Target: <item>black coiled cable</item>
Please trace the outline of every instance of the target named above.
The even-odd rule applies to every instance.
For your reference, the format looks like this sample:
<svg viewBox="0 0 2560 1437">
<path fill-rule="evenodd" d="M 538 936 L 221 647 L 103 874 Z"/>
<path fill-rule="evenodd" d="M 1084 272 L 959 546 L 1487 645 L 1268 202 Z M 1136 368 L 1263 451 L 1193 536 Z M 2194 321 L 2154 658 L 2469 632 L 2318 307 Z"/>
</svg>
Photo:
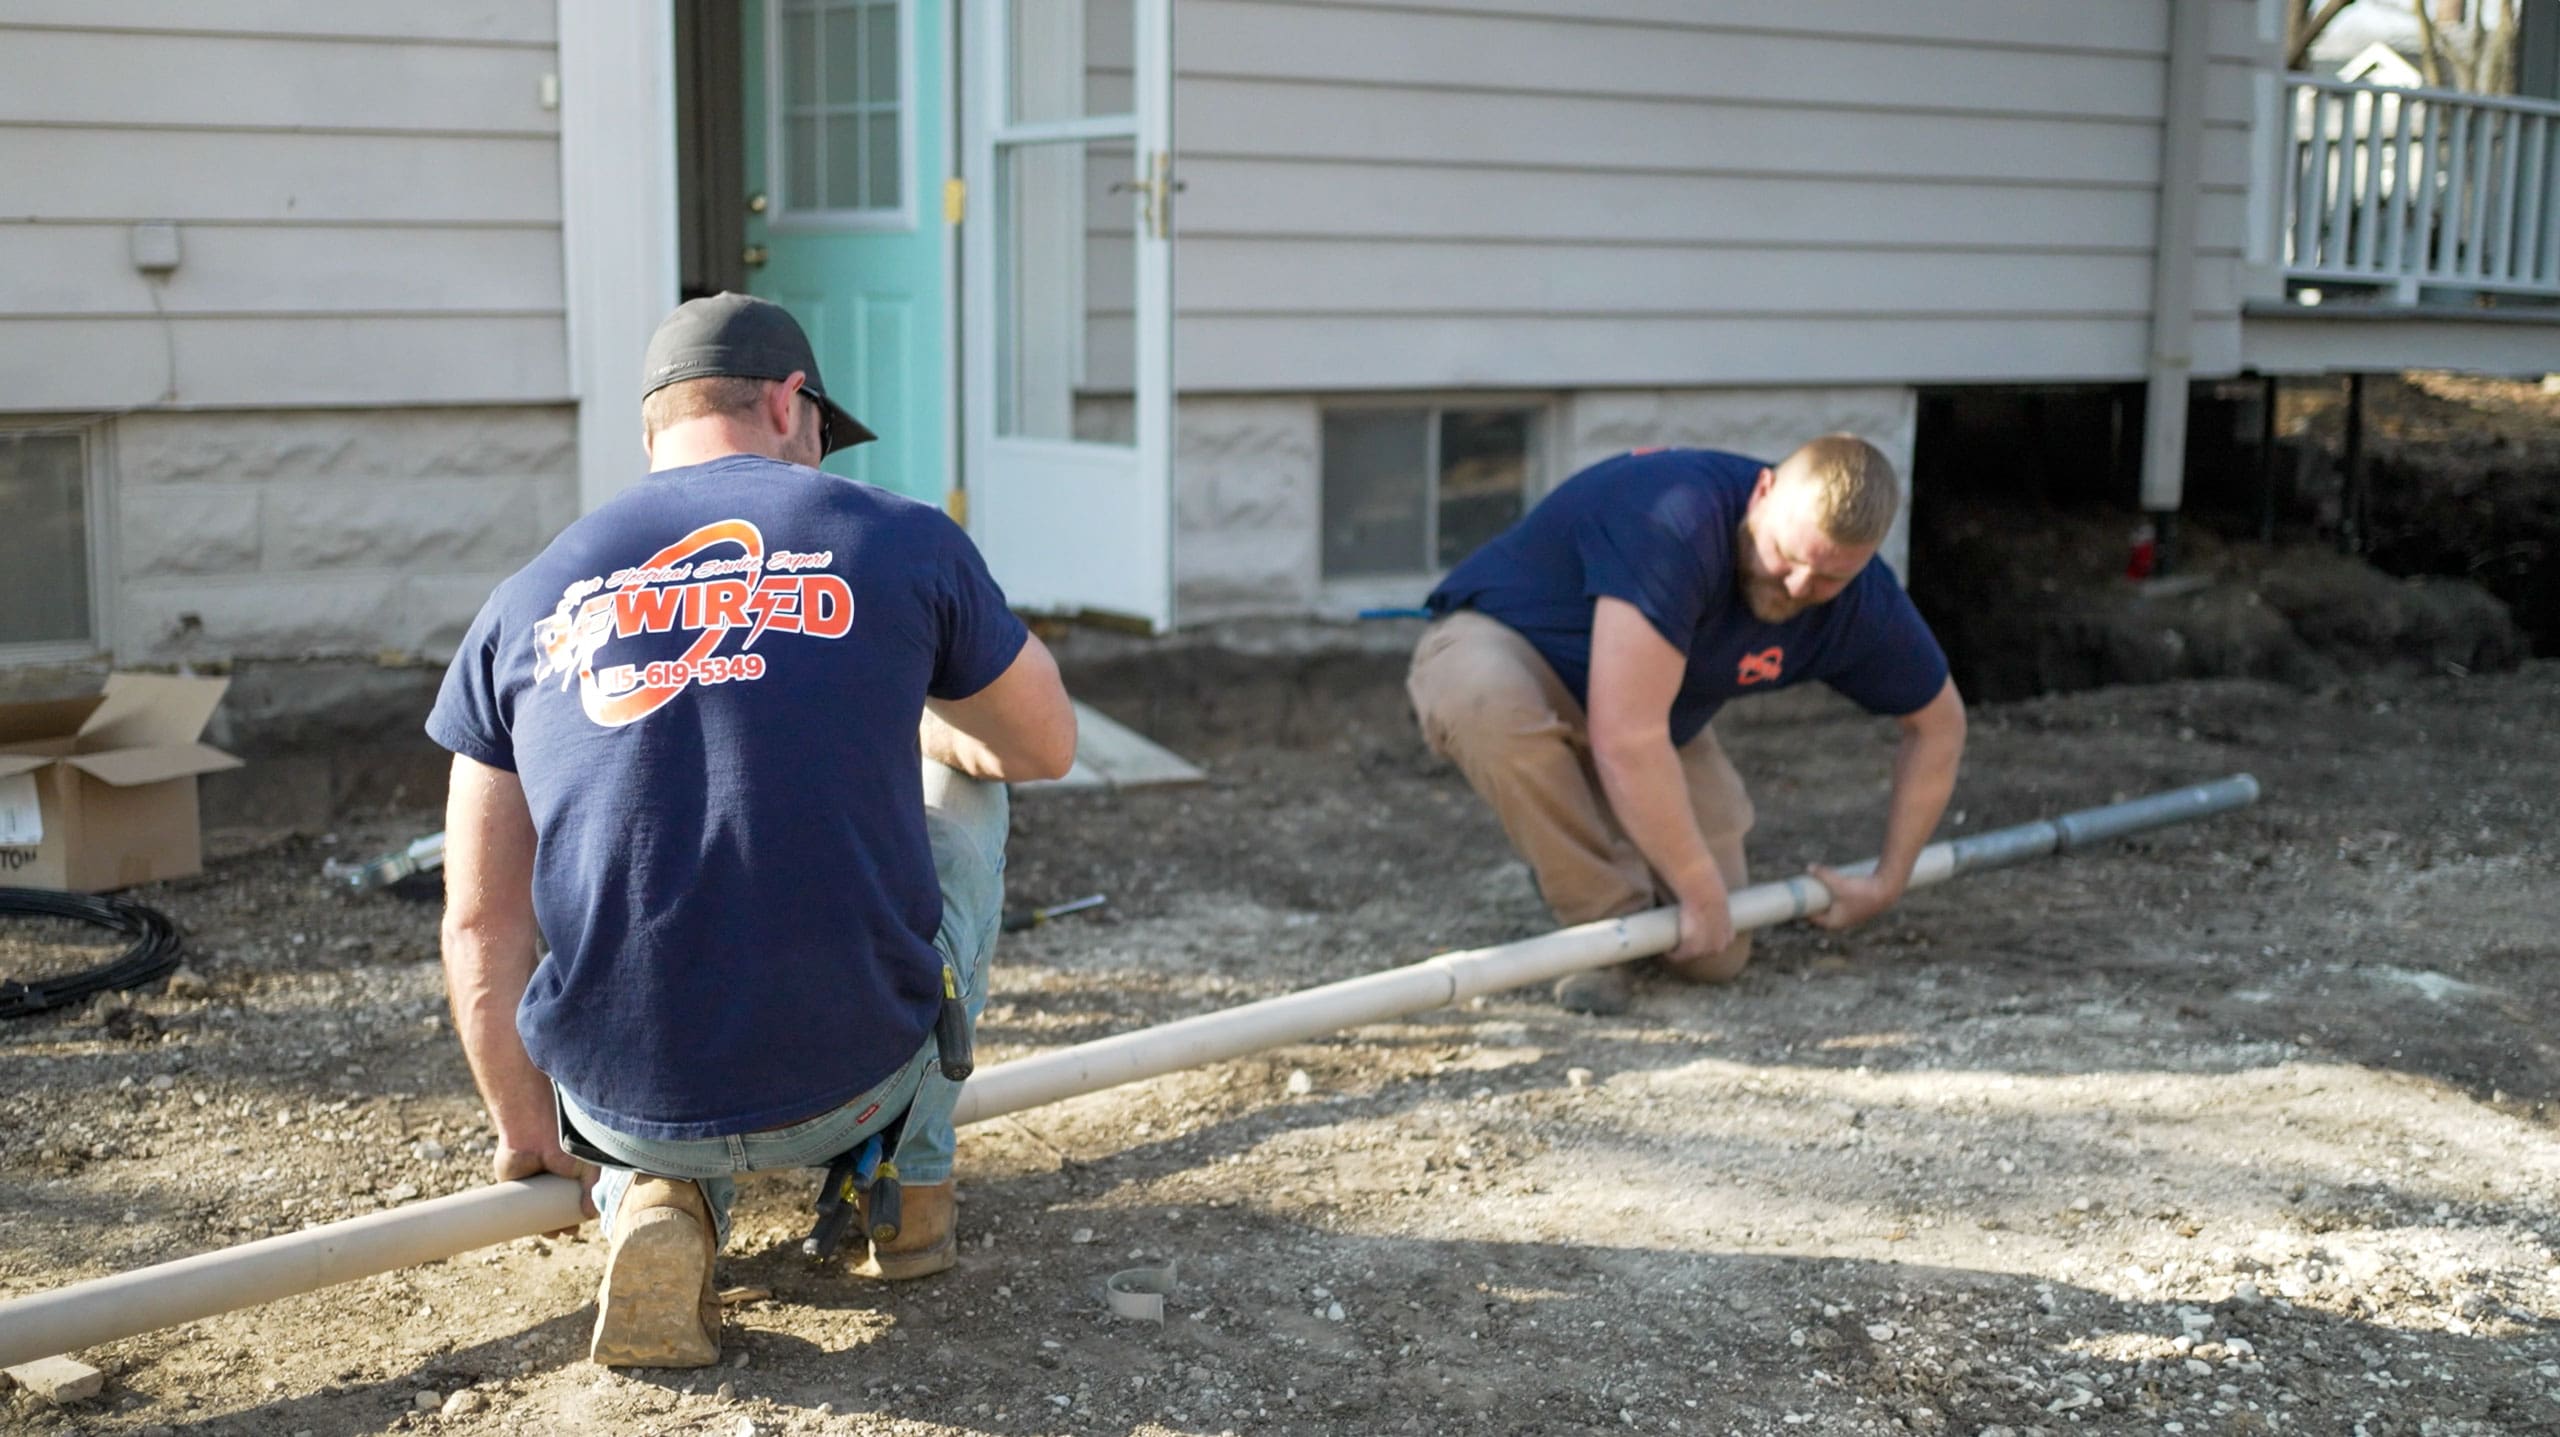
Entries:
<svg viewBox="0 0 2560 1437">
<path fill-rule="evenodd" d="M 183 959 L 183 940 L 172 920 L 156 909 L 124 899 L 35 889 L 0 888 L 0 915 L 46 916 L 86 922 L 134 937 L 134 943 L 116 960 L 87 970 L 31 983 L 0 978 L 0 1019 L 30 1016 L 81 1002 L 99 992 L 134 988 L 173 971 Z"/>
</svg>

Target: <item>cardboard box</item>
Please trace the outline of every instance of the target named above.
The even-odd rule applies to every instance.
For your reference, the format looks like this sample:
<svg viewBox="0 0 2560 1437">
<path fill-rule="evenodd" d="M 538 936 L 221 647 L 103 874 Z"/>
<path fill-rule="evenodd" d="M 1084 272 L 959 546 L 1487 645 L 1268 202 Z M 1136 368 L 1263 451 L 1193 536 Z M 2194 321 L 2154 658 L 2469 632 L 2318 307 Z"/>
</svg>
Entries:
<svg viewBox="0 0 2560 1437">
<path fill-rule="evenodd" d="M 101 693 L 81 698 L 0 705 L 0 885 L 98 891 L 198 873 L 202 867 L 197 775 L 240 766 L 240 760 L 199 740 L 227 687 L 229 680 L 120 673 L 109 676 Z"/>
</svg>

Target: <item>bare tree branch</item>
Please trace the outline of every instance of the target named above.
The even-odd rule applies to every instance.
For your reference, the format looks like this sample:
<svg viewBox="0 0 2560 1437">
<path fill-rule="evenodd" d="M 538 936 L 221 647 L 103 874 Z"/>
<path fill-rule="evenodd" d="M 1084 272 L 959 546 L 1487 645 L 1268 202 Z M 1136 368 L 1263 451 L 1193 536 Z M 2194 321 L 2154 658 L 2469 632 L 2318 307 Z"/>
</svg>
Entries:
<svg viewBox="0 0 2560 1437">
<path fill-rule="evenodd" d="M 2307 62 L 2310 51 L 2321 35 L 2353 0 L 2317 0 L 2318 9 L 2309 9 L 2316 0 L 2294 0 L 2286 8 L 2287 30 L 2286 69 L 2301 70 Z M 2426 0 L 2418 0 L 2422 8 Z"/>
<path fill-rule="evenodd" d="M 2426 0 L 2417 0 L 2413 7 L 2421 33 L 2421 66 L 2423 79 L 2429 87 L 2446 87 L 2444 39 Z"/>
<path fill-rule="evenodd" d="M 2517 70 L 2519 58 L 2520 0 L 2502 0 L 2499 25 L 2486 38 L 2478 64 L 2476 88 L 2483 94 L 2513 94 L 2517 88 Z"/>
</svg>

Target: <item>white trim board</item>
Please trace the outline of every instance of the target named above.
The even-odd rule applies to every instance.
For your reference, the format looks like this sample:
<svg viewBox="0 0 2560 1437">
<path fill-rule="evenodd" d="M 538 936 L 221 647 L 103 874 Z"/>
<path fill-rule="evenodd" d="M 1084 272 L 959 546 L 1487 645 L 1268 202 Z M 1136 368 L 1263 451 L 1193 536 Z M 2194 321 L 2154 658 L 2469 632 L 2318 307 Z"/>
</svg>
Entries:
<svg viewBox="0 0 2560 1437">
<path fill-rule="evenodd" d="M 580 511 L 590 511 L 644 476 L 647 467 L 638 412 L 643 354 L 649 337 L 677 300 L 678 273 L 672 0 L 559 0 L 562 224 L 568 317 L 570 386 L 578 402 L 578 461 Z"/>
</svg>

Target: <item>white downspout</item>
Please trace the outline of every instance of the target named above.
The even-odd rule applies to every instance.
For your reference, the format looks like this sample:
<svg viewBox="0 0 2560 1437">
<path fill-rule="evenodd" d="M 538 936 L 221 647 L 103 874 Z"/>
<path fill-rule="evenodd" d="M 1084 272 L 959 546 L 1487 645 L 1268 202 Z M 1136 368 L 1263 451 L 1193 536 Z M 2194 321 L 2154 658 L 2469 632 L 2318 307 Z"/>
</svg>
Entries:
<svg viewBox="0 0 2560 1437">
<path fill-rule="evenodd" d="M 2170 27 L 2157 224 L 2151 337 L 2140 502 L 2153 516 L 2164 567 L 2171 556 L 2174 518 L 2182 499 L 2193 344 L 2196 254 L 2211 0 L 2170 0 Z"/>
</svg>

